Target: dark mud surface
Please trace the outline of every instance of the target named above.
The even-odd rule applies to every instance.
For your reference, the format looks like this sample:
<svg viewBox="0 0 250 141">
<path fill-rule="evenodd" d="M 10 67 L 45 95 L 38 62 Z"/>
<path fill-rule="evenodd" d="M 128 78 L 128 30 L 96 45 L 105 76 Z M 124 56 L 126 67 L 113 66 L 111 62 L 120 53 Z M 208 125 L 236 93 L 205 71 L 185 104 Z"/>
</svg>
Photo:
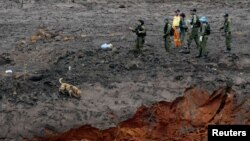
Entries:
<svg viewBox="0 0 250 141">
<path fill-rule="evenodd" d="M 246 0 L 225 1 L 199 0 L 195 1 L 147 0 L 122 0 L 118 1 L 110 0 L 105 1 L 91 0 L 77 0 L 73 3 L 66 0 L 56 0 L 52 2 L 41 0 L 24 0 L 23 9 L 17 0 L 0 2 L 0 104 L 0 140 L 6 141 L 15 140 L 20 140 L 24 137 L 44 136 L 44 127 L 59 133 L 84 124 L 90 124 L 95 127 L 103 129 L 114 126 L 114 121 L 107 115 L 111 112 L 115 113 L 120 121 L 130 118 L 141 105 L 149 106 L 157 101 L 171 101 L 182 95 L 185 88 L 194 85 L 207 89 L 210 93 L 217 88 L 228 83 L 233 84 L 233 88 L 242 99 L 249 98 L 250 84 L 250 33 L 250 15 L 250 2 Z M 227 11 L 232 16 L 233 24 L 233 33 L 232 54 L 223 54 L 225 48 L 223 36 L 219 33 L 213 33 L 209 38 L 208 46 L 209 56 L 208 60 L 194 58 L 198 51 L 193 43 L 191 54 L 185 55 L 178 53 L 178 49 L 171 49 L 171 53 L 166 53 L 163 47 L 162 32 L 164 17 L 173 17 L 173 11 L 178 8 L 187 13 L 192 8 L 197 8 L 199 16 L 204 15 L 209 19 L 213 31 L 217 32 L 223 21 L 222 14 Z M 148 32 L 143 53 L 139 55 L 133 52 L 135 35 L 128 30 L 128 26 L 133 26 L 138 18 L 143 18 Z M 64 81 L 78 86 L 83 92 L 81 99 L 71 98 L 66 95 L 58 95 L 59 77 L 64 77 Z M 100 45 L 106 42 L 113 43 L 114 49 L 109 51 L 100 50 Z M 14 73 L 6 75 L 5 71 L 11 69 Z M 69 72 L 69 65 L 72 69 Z M 37 30 L 41 28 L 43 32 Z"/>
</svg>

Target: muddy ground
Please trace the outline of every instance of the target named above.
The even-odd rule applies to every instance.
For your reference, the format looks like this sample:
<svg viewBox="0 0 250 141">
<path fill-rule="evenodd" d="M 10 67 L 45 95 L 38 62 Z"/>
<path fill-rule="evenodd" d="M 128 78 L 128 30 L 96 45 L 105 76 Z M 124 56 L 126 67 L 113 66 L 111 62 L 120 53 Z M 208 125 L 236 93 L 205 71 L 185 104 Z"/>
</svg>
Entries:
<svg viewBox="0 0 250 141">
<path fill-rule="evenodd" d="M 95 0 L 77 0 L 73 3 L 67 0 L 55 0 L 50 2 L 42 0 L 24 0 L 23 8 L 17 0 L 0 2 L 0 108 L 0 140 L 6 141 L 15 140 L 20 140 L 24 137 L 44 136 L 44 127 L 54 131 L 60 132 L 86 124 L 103 129 L 114 126 L 114 121 L 108 116 L 111 111 L 118 116 L 118 121 L 122 121 L 131 117 L 139 106 L 144 105 L 149 106 L 158 101 L 171 101 L 182 95 L 185 88 L 194 85 L 204 88 L 210 92 L 231 82 L 238 95 L 249 98 L 250 82 L 250 33 L 250 15 L 250 2 L 246 0 L 225 1 L 209 0 L 186 1 L 160 0 L 122 0 L 118 1 L 110 0 L 101 1 Z M 197 8 L 199 16 L 204 15 L 208 18 L 213 32 L 217 32 L 223 21 L 222 14 L 227 12 L 231 15 L 233 23 L 233 33 L 232 54 L 223 54 L 225 48 L 224 39 L 221 33 L 213 33 L 209 38 L 208 44 L 209 56 L 207 60 L 194 58 L 198 51 L 192 43 L 192 53 L 188 55 L 179 54 L 177 49 L 172 48 L 170 53 L 166 53 L 163 47 L 162 33 L 164 17 L 172 18 L 177 8 L 187 13 L 188 18 L 190 8 Z M 148 34 L 142 55 L 137 54 L 133 51 L 135 35 L 129 31 L 127 27 L 134 26 L 138 18 L 144 19 Z M 81 99 L 72 98 L 58 93 L 58 80 L 61 76 L 65 81 L 80 87 L 83 93 Z M 115 46 L 113 50 L 105 51 L 100 49 L 100 44 L 110 42 Z M 38 39 L 33 39 L 38 32 L 39 27 L 49 35 L 40 35 Z M 14 72 L 6 75 L 5 71 L 10 69 Z"/>
</svg>

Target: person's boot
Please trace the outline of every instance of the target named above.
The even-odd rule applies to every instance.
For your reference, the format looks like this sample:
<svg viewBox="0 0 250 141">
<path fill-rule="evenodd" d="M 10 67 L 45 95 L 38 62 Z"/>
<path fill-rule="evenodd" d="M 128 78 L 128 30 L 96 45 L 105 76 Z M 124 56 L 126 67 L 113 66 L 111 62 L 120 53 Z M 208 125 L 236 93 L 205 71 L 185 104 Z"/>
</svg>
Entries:
<svg viewBox="0 0 250 141">
<path fill-rule="evenodd" d="M 202 57 L 202 53 L 203 52 L 199 51 L 199 54 L 195 57 L 198 58 Z"/>
<path fill-rule="evenodd" d="M 188 47 L 184 46 L 179 50 L 179 53 L 184 53 L 187 48 Z"/>
<path fill-rule="evenodd" d="M 203 56 L 199 54 L 200 55 L 196 55 L 196 58 L 201 58 Z"/>
<path fill-rule="evenodd" d="M 190 53 L 190 47 L 188 46 L 183 53 L 188 54 Z"/>
<path fill-rule="evenodd" d="M 230 53 L 232 51 L 230 50 L 232 49 L 228 48 L 223 52 L 226 53 Z"/>
<path fill-rule="evenodd" d="M 164 47 L 166 52 L 169 52 L 170 51 L 169 47 L 166 46 Z"/>
<path fill-rule="evenodd" d="M 206 54 L 201 58 L 206 59 L 208 58 L 208 55 Z"/>
</svg>

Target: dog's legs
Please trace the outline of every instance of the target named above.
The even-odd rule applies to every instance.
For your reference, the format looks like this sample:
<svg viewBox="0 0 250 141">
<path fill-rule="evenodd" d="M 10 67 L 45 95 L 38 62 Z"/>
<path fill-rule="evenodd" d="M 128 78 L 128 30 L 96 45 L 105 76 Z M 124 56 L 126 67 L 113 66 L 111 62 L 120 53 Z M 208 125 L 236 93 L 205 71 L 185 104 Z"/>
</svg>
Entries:
<svg viewBox="0 0 250 141">
<path fill-rule="evenodd" d="M 60 93 L 64 94 L 65 90 L 64 92 L 64 88 L 60 87 L 59 90 L 59 95 Z"/>
<path fill-rule="evenodd" d="M 80 96 L 74 93 L 73 94 L 74 97 L 79 98 Z"/>
<path fill-rule="evenodd" d="M 60 87 L 59 90 L 59 94 L 63 92 L 62 91 Z"/>
<path fill-rule="evenodd" d="M 69 94 L 71 98 L 72 97 L 73 91 L 71 90 L 69 90 Z"/>
</svg>

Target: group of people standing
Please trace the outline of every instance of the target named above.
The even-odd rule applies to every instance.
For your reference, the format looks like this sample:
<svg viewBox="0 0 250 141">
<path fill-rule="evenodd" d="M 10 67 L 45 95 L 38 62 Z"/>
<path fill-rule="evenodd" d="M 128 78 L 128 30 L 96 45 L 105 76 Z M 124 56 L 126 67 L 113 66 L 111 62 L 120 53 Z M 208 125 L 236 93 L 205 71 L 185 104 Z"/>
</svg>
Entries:
<svg viewBox="0 0 250 141">
<path fill-rule="evenodd" d="M 180 14 L 180 10 L 176 10 L 175 12 L 176 14 L 173 20 L 173 24 L 172 26 L 174 29 L 174 44 L 175 48 L 182 47 L 183 49 L 179 51 L 182 53 L 186 53 L 186 54 L 190 53 L 190 46 L 193 40 L 195 41 L 196 45 L 199 50 L 199 54 L 196 56 L 197 58 L 201 57 L 205 57 L 206 58 L 208 54 L 206 46 L 208 37 L 210 35 L 211 29 L 210 31 L 210 26 L 207 21 L 206 17 L 202 16 L 204 17 L 199 18 L 196 13 L 197 12 L 196 9 L 191 9 L 193 10 L 190 10 L 192 16 L 190 22 L 191 27 L 190 28 L 190 33 L 189 37 L 187 41 L 187 46 L 183 46 L 186 44 L 184 43 L 185 39 L 186 33 L 188 30 L 187 22 L 185 18 L 185 14 L 183 13 Z M 165 46 L 165 48 L 169 48 L 171 46 Z"/>
<path fill-rule="evenodd" d="M 165 24 L 164 29 L 164 36 L 163 34 L 164 42 L 164 46 L 167 53 L 170 49 L 171 45 L 171 38 L 173 35 L 174 43 L 174 48 L 182 48 L 179 52 L 187 54 L 191 53 L 190 52 L 190 46 L 193 40 L 195 41 L 198 51 L 199 49 L 199 53 L 196 57 L 198 58 L 203 57 L 203 58 L 207 58 L 208 54 L 207 48 L 206 47 L 209 34 L 210 35 L 211 31 L 210 26 L 206 18 L 206 17 L 203 16 L 199 18 L 196 13 L 197 12 L 196 8 L 189 11 L 191 15 L 191 21 L 187 22 L 185 13 L 181 13 L 180 10 L 176 10 L 175 13 L 172 24 L 170 22 L 168 18 L 164 19 Z M 145 41 L 146 31 L 143 20 L 139 20 L 138 26 L 134 29 L 131 28 L 132 31 L 136 33 L 137 37 L 136 42 L 136 49 L 140 51 L 141 51 L 142 48 Z M 225 20 L 223 25 L 220 29 L 220 30 L 224 29 L 226 48 L 225 52 L 230 52 L 231 50 L 231 22 L 228 14 L 224 14 L 224 16 Z M 190 30 L 188 39 L 187 40 L 187 45 L 185 45 L 186 34 L 188 30 L 189 32 Z"/>
</svg>

